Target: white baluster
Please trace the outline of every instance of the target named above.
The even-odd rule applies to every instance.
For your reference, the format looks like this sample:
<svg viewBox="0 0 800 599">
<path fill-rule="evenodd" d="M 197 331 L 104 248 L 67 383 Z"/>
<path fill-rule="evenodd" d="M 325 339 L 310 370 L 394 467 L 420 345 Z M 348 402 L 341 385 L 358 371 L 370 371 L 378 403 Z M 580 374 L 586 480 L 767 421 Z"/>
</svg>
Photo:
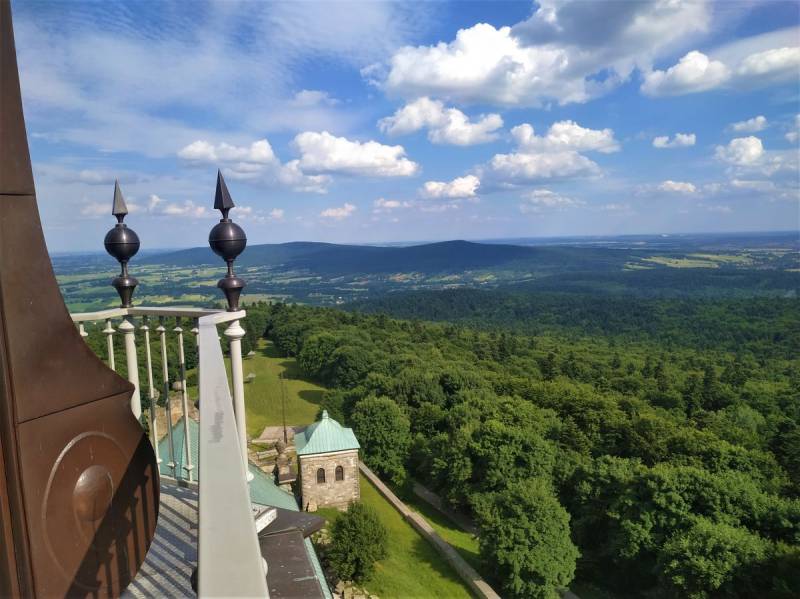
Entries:
<svg viewBox="0 0 800 599">
<path fill-rule="evenodd" d="M 194 468 L 191 457 L 191 444 L 188 421 L 189 415 L 186 377 L 185 368 L 185 360 L 183 330 L 180 324 L 180 319 L 176 319 L 176 326 L 173 330 L 177 333 L 178 337 L 179 368 L 181 383 L 181 391 L 184 433 L 185 461 L 184 468 L 188 474 L 188 480 L 193 482 L 193 476 L 192 471 Z"/>
<path fill-rule="evenodd" d="M 124 338 L 126 358 L 128 374 L 128 379 L 134 386 L 134 391 L 131 400 L 131 410 L 138 421 L 141 417 L 141 405 L 138 366 L 138 364 L 134 332 L 135 332 L 135 327 L 131 321 L 131 316 L 125 316 L 118 329 L 124 333 Z"/>
<path fill-rule="evenodd" d="M 113 347 L 113 335 L 115 332 L 111 324 L 111 319 L 106 319 L 106 326 L 102 333 L 106 334 L 107 340 L 108 360 L 108 364 L 111 369 L 115 371 L 114 345 Z"/>
<path fill-rule="evenodd" d="M 248 482 L 252 481 L 253 477 L 249 470 L 244 396 L 243 371 L 241 348 L 241 339 L 245 336 L 245 331 L 241 326 L 238 320 L 234 320 L 224 331 L 225 336 L 229 338 L 231 361 L 231 369 L 234 409 L 240 448 Z"/>
<path fill-rule="evenodd" d="M 88 337 L 88 333 L 85 330 L 84 323 L 80 322 L 78 326 L 79 330 L 79 333 L 82 338 L 84 338 Z"/>
<path fill-rule="evenodd" d="M 166 329 L 164 326 L 164 317 L 159 317 L 159 327 L 155 330 L 159 333 L 162 362 L 163 388 L 165 403 L 166 424 L 169 450 L 169 460 L 168 465 L 171 469 L 173 478 L 177 478 L 172 425 L 169 380 L 166 334 Z"/>
<path fill-rule="evenodd" d="M 150 424 L 151 442 L 153 446 L 157 463 L 159 465 L 162 461 L 159 455 L 159 449 L 158 445 L 156 403 L 154 386 L 153 382 L 152 361 L 148 321 L 148 316 L 143 316 L 143 325 L 139 328 L 144 332 L 144 339 L 146 359 L 146 366 L 148 385 L 148 395 L 150 406 Z"/>
</svg>

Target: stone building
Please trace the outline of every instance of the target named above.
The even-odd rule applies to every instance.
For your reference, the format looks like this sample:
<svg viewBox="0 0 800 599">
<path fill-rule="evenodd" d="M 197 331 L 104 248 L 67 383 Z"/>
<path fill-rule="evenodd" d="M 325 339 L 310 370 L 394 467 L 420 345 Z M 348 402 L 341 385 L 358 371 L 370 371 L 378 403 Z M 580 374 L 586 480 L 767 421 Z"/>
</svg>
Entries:
<svg viewBox="0 0 800 599">
<path fill-rule="evenodd" d="M 323 411 L 322 419 L 295 435 L 295 443 L 299 466 L 300 493 L 303 510 L 314 511 L 319 507 L 334 507 L 344 510 L 352 502 L 360 499 L 358 460 L 359 444 L 352 430 L 344 427 L 328 416 L 327 411 Z"/>
</svg>

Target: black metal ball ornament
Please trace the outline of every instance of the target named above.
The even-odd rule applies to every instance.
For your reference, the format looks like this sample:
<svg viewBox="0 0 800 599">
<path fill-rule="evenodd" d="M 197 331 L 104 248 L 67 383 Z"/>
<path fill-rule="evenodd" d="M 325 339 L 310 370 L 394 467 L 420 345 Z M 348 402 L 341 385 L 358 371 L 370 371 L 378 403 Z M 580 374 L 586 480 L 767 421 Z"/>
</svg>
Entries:
<svg viewBox="0 0 800 599">
<path fill-rule="evenodd" d="M 222 214 L 220 222 L 213 227 L 209 235 L 209 244 L 212 250 L 227 263 L 227 275 L 218 281 L 217 286 L 224 292 L 228 305 L 228 311 L 237 311 L 240 297 L 242 290 L 245 286 L 245 281 L 234 273 L 233 268 L 234 261 L 246 247 L 247 239 L 244 230 L 227 216 L 231 208 L 235 207 L 220 171 L 218 171 L 214 208 L 220 210 Z"/>
<path fill-rule="evenodd" d="M 118 293 L 122 302 L 121 307 L 131 307 L 133 292 L 138 283 L 137 279 L 128 274 L 128 261 L 138 252 L 140 245 L 138 235 L 123 222 L 128 210 L 117 181 L 115 185 L 112 213 L 117 219 L 117 224 L 105 235 L 104 244 L 106 251 L 121 264 L 121 273 L 111 281 Z"/>
</svg>

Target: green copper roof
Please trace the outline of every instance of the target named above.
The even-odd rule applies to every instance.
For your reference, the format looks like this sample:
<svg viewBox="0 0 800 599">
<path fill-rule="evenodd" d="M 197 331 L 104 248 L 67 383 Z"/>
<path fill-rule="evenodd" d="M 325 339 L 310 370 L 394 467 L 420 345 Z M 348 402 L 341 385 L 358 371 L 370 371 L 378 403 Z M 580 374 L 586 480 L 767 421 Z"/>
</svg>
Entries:
<svg viewBox="0 0 800 599">
<path fill-rule="evenodd" d="M 322 418 L 302 431 L 296 434 L 294 439 L 297 455 L 307 455 L 357 449 L 361 448 L 351 428 L 342 427 L 337 421 L 329 418 L 327 411 L 323 411 Z"/>
<path fill-rule="evenodd" d="M 254 479 L 249 483 L 251 501 L 265 506 L 278 507 L 294 511 L 298 511 L 297 503 L 293 495 L 279 488 L 275 483 L 272 476 L 266 473 L 251 462 L 248 468 Z M 184 441 L 184 433 L 183 418 L 173 426 L 173 438 L 177 477 L 187 479 L 187 471 L 183 469 L 186 457 Z M 190 418 L 188 420 L 193 469 L 193 480 L 197 481 L 198 467 L 198 448 L 199 428 L 198 423 Z M 159 442 L 159 456 L 162 461 L 160 465 L 160 474 L 167 476 L 173 476 L 172 469 L 167 465 L 170 460 L 168 438 L 166 434 Z"/>
</svg>

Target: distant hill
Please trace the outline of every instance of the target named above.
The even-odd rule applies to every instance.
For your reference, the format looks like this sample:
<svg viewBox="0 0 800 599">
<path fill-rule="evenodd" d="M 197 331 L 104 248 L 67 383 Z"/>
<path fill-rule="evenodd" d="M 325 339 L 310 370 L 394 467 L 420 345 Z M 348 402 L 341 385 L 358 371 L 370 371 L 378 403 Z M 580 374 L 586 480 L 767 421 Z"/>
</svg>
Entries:
<svg viewBox="0 0 800 599">
<path fill-rule="evenodd" d="M 438 273 L 459 272 L 474 269 L 498 268 L 510 264 L 520 266 L 527 262 L 537 270 L 549 267 L 574 266 L 577 261 L 584 267 L 615 263 L 624 260 L 629 251 L 623 253 L 615 250 L 560 247 L 531 247 L 502 244 L 477 243 L 458 240 L 413 246 L 395 247 L 360 246 L 310 242 L 298 242 L 249 246 L 236 262 L 240 266 L 280 267 L 284 270 L 305 270 L 326 275 L 363 273 L 370 274 L 404 272 Z M 219 259 L 207 248 L 193 248 L 179 251 L 150 256 L 139 262 L 143 264 L 162 264 L 170 266 L 186 267 L 210 264 L 219 266 Z"/>
</svg>

